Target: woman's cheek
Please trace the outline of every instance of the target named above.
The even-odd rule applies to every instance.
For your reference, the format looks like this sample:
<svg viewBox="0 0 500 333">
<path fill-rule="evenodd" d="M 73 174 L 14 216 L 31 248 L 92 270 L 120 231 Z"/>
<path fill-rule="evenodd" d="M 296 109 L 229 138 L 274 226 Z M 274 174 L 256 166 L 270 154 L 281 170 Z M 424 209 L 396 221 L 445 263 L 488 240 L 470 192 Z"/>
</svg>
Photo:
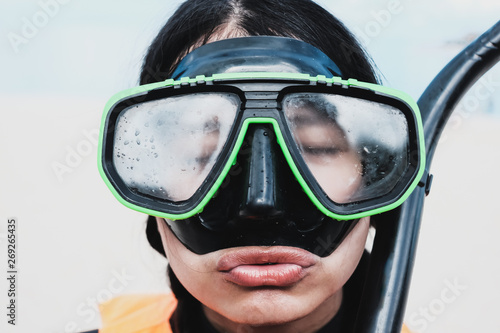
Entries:
<svg viewBox="0 0 500 333">
<path fill-rule="evenodd" d="M 347 203 L 360 187 L 362 179 L 361 172 L 361 164 L 355 153 L 349 153 L 337 158 L 328 165 L 322 164 L 314 164 L 310 166 L 311 172 L 318 181 L 323 190 L 325 191 L 329 198 L 338 203 Z"/>
</svg>

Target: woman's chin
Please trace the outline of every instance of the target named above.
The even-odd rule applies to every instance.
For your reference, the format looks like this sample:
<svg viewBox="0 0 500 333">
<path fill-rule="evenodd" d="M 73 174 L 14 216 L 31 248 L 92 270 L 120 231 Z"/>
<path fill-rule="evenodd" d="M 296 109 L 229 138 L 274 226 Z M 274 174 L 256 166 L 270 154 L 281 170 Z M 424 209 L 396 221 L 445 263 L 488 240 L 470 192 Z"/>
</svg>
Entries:
<svg viewBox="0 0 500 333">
<path fill-rule="evenodd" d="M 216 326 L 224 327 L 241 325 L 262 328 L 266 327 L 275 329 L 270 331 L 277 331 L 278 327 L 284 328 L 289 325 L 296 325 L 299 321 L 304 320 L 306 325 L 311 321 L 310 316 L 316 312 L 319 308 L 328 309 L 325 313 L 318 313 L 318 318 L 312 322 L 328 322 L 337 311 L 340 306 L 342 298 L 342 292 L 341 290 L 327 299 L 317 304 L 311 298 L 303 297 L 298 297 L 286 289 L 269 287 L 265 288 L 263 287 L 248 292 L 247 296 L 235 299 L 230 306 L 213 310 L 204 306 L 205 313 L 210 322 Z"/>
</svg>

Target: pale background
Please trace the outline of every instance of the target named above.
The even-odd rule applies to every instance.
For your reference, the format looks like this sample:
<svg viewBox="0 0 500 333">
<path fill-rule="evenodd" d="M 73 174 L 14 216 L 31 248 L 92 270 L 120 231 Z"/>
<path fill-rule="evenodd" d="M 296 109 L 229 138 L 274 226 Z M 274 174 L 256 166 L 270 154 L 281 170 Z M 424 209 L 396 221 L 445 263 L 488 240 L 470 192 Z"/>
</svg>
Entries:
<svg viewBox="0 0 500 333">
<path fill-rule="evenodd" d="M 136 85 L 142 56 L 155 33 L 181 1 L 158 1 L 36 0 L 10 1 L 0 0 L 0 157 L 0 269 L 0 332 L 72 332 L 96 328 L 100 322 L 94 304 L 122 293 L 166 291 L 165 261 L 149 247 L 144 235 L 144 216 L 121 206 L 113 197 L 99 177 L 97 170 L 95 136 L 104 104 L 113 93 Z M 412 329 L 419 332 L 498 332 L 500 323 L 498 299 L 500 295 L 499 243 L 500 219 L 497 213 L 500 183 L 498 172 L 500 160 L 500 69 L 497 65 L 466 97 L 438 149 L 432 168 L 435 178 L 431 194 L 427 200 L 413 282 L 405 320 Z M 493 0 L 449 0 L 333 1 L 318 1 L 344 21 L 362 40 L 385 77 L 385 84 L 408 92 L 416 99 L 444 65 L 474 38 L 500 19 L 500 2 Z M 16 326 L 7 325 L 6 236 L 7 220 L 10 216 L 18 219 L 18 309 Z M 26 43 L 15 45 L 11 42 L 13 34 L 23 37 Z M 27 24 L 38 23 L 36 30 L 26 28 Z"/>
</svg>

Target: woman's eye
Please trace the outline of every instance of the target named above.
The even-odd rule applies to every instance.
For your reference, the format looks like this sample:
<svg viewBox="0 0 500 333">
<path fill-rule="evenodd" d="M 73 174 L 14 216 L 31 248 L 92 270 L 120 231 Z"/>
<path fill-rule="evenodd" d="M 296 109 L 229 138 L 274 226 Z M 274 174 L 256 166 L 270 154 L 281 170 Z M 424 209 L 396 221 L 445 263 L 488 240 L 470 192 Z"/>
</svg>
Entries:
<svg viewBox="0 0 500 333">
<path fill-rule="evenodd" d="M 304 148 L 303 146 L 304 152 L 304 153 L 315 156 L 333 156 L 338 154 L 342 152 L 342 149 L 341 149 L 337 147 L 331 147 L 311 146 L 305 146 Z"/>
<path fill-rule="evenodd" d="M 211 155 L 203 155 L 205 156 L 196 157 L 195 160 L 196 164 L 203 168 L 204 167 L 207 165 L 211 157 Z"/>
</svg>

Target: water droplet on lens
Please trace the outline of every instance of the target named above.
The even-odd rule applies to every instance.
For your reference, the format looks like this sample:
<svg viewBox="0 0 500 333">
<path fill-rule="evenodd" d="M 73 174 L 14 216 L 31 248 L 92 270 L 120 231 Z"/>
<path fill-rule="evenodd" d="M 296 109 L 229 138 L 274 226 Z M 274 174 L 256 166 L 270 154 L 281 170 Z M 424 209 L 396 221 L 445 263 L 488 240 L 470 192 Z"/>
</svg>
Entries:
<svg viewBox="0 0 500 333">
<path fill-rule="evenodd" d="M 136 141 L 137 145 L 140 145 L 141 143 L 141 142 L 138 138 Z"/>
<path fill-rule="evenodd" d="M 137 130 L 136 129 L 135 136 L 137 136 L 141 133 L 139 132 L 141 131 Z"/>
<path fill-rule="evenodd" d="M 124 143 L 124 145 L 128 145 L 130 143 L 127 139 Z"/>
</svg>

